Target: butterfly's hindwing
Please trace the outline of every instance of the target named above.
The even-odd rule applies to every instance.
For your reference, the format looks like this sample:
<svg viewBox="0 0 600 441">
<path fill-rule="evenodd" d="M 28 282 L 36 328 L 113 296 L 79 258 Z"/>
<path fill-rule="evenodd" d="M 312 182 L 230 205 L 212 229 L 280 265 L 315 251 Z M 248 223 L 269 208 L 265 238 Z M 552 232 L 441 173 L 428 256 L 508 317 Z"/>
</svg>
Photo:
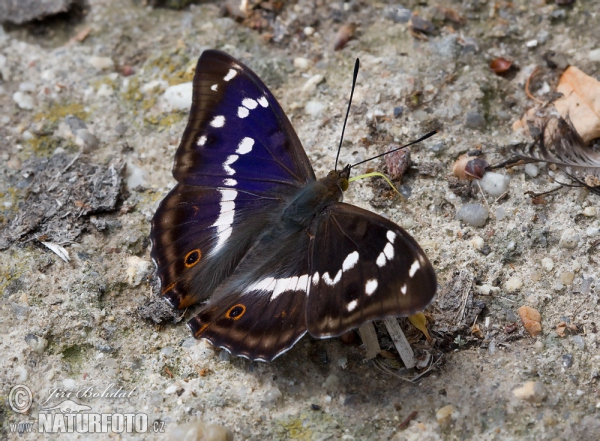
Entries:
<svg viewBox="0 0 600 441">
<path fill-rule="evenodd" d="M 255 360 L 270 361 L 293 346 L 306 332 L 306 323 L 305 316 L 307 293 L 310 283 L 308 269 L 308 245 L 309 239 L 305 232 L 283 232 L 275 238 L 269 233 L 265 234 L 242 261 L 229 279 L 217 289 L 210 301 L 188 324 L 196 338 L 205 338 L 215 345 L 226 349 L 236 356 L 243 356 Z"/>
<path fill-rule="evenodd" d="M 161 203 L 153 219 L 152 226 L 152 250 L 151 255 L 156 264 L 161 282 L 161 293 L 175 308 L 185 308 L 211 295 L 218 285 L 230 275 L 237 264 L 263 229 L 270 212 L 280 201 L 229 188 L 209 189 L 178 184 Z M 243 233 L 238 233 L 234 239 L 230 240 L 234 230 L 242 227 Z"/>
<path fill-rule="evenodd" d="M 218 51 L 205 51 L 199 59 L 194 80 L 193 102 L 188 123 L 176 155 L 173 172 L 177 181 L 190 185 L 214 187 L 218 186 L 237 187 L 258 193 L 271 192 L 286 186 L 298 187 L 315 178 L 311 165 L 290 122 L 276 100 L 268 89 L 250 69 L 228 55 Z"/>
<path fill-rule="evenodd" d="M 327 207 L 317 218 L 313 227 L 314 231 L 311 247 L 311 273 L 312 281 L 306 311 L 308 332 L 314 337 L 322 338 L 340 335 L 369 321 L 390 316 L 408 316 L 424 309 L 431 301 L 437 288 L 434 270 L 416 241 L 397 225 L 376 214 L 345 203 L 336 203 Z"/>
</svg>

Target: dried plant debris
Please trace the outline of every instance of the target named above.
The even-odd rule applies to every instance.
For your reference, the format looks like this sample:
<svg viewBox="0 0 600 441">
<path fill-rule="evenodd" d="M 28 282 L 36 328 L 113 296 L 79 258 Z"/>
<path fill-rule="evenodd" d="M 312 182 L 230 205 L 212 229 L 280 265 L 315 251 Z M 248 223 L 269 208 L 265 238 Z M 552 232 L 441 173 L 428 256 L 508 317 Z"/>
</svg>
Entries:
<svg viewBox="0 0 600 441">
<path fill-rule="evenodd" d="M 0 23 L 10 23 L 19 25 L 36 20 L 41 20 L 47 17 L 58 14 L 68 12 L 73 6 L 82 3 L 78 0 L 4 0 L 0 2 Z"/>
<path fill-rule="evenodd" d="M 546 121 L 542 127 L 536 141 L 524 150 L 516 151 L 517 155 L 512 162 L 543 162 L 554 164 L 581 185 L 589 188 L 593 191 L 600 194 L 600 152 L 594 150 L 587 146 L 569 119 L 557 118 Z"/>
<path fill-rule="evenodd" d="M 577 132 L 586 143 L 595 138 L 600 138 L 600 81 L 587 75 L 576 67 L 570 66 L 563 74 L 557 87 L 557 92 L 562 93 L 563 97 L 556 100 L 554 104 L 559 113 L 565 118 L 570 118 Z"/>
<path fill-rule="evenodd" d="M 545 123 L 549 115 L 557 113 L 563 118 L 569 118 L 582 139 L 587 142 L 600 137 L 600 82 L 572 65 L 566 69 L 561 76 L 555 92 L 548 94 L 548 102 L 544 102 L 532 96 L 528 90 L 530 77 L 526 85 L 526 93 L 541 105 L 529 109 L 521 119 L 513 123 L 513 130 L 522 131 L 526 134 L 531 133 L 531 127 L 539 127 Z M 532 77 L 537 71 L 537 67 L 531 75 Z"/>
<path fill-rule="evenodd" d="M 460 270 L 455 272 L 451 281 L 443 287 L 436 299 L 434 305 L 436 311 L 435 315 L 436 319 L 435 323 L 431 325 L 431 330 L 433 334 L 449 336 L 453 337 L 457 334 L 470 334 L 472 326 L 481 312 L 485 307 L 485 303 L 474 298 L 474 288 L 473 286 L 474 278 L 473 274 L 465 270 Z"/>
<path fill-rule="evenodd" d="M 0 213 L 3 222 L 0 226 L 0 249 L 7 249 L 14 241 L 26 241 L 35 238 L 48 242 L 63 244 L 75 241 L 88 224 L 90 215 L 114 210 L 121 194 L 121 185 L 124 163 L 115 161 L 107 165 L 94 164 L 87 162 L 81 157 L 58 153 L 49 158 L 33 158 L 24 162 L 20 171 L 9 178 L 7 193 L 14 194 L 15 201 L 11 207 Z"/>
</svg>

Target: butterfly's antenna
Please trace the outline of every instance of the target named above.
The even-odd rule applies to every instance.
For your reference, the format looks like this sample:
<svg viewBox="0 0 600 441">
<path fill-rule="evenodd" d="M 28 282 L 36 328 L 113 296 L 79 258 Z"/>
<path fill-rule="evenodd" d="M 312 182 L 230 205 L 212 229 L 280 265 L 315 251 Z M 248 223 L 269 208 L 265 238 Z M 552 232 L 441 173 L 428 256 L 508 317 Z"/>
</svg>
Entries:
<svg viewBox="0 0 600 441">
<path fill-rule="evenodd" d="M 412 145 L 420 142 L 436 134 L 438 132 L 435 130 L 433 130 L 420 138 L 405 145 L 389 151 L 364 160 L 357 163 L 351 165 L 350 168 L 352 168 L 358 165 L 372 160 L 389 154 L 405 148 Z"/>
<path fill-rule="evenodd" d="M 336 158 L 335 165 L 334 169 L 337 170 L 337 165 L 344 135 L 346 125 L 351 105 L 353 94 L 355 87 L 356 82 L 359 69 L 359 60 L 357 57 L 355 64 L 351 92 L 350 99 L 348 105 L 347 111 L 344 122 L 341 135 L 340 142 L 337 153 Z"/>
</svg>

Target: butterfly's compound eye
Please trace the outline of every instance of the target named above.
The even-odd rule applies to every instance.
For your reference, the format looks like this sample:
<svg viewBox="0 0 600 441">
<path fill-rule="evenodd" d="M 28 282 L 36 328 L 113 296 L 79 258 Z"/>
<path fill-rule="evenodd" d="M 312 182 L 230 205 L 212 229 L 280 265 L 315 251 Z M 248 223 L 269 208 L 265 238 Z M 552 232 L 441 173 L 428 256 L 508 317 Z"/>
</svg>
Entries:
<svg viewBox="0 0 600 441">
<path fill-rule="evenodd" d="M 340 188 L 344 191 L 346 191 L 348 189 L 349 183 L 348 179 L 346 178 L 340 178 L 339 182 Z"/>
<path fill-rule="evenodd" d="M 245 305 L 241 304 L 237 304 L 230 308 L 225 315 L 227 317 L 226 318 L 230 319 L 237 320 L 243 316 L 246 311 L 246 309 Z"/>
<path fill-rule="evenodd" d="M 184 261 L 185 267 L 190 268 L 197 264 L 200 260 L 201 256 L 201 252 L 198 248 L 186 254 Z"/>
</svg>

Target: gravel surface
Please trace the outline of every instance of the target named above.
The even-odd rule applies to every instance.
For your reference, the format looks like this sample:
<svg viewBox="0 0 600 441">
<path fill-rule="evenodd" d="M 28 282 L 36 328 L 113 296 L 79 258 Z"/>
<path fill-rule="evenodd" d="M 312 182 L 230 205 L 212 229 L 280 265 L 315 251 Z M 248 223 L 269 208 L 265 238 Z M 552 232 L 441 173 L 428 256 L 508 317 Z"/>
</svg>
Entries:
<svg viewBox="0 0 600 441">
<path fill-rule="evenodd" d="M 112 439 L 177 439 L 191 427 L 211 434 L 212 440 L 228 439 L 227 431 L 198 424 L 216 424 L 231 431 L 236 439 L 360 440 L 467 439 L 595 440 L 600 438 L 599 241 L 600 237 L 599 196 L 580 188 L 565 187 L 546 196 L 531 196 L 557 187 L 549 177 L 566 180 L 559 172 L 539 164 L 496 170 L 485 189 L 450 178 L 454 161 L 465 152 L 482 148 L 490 165 L 506 159 L 511 146 L 532 140 L 510 128 L 534 103 L 525 92 L 525 85 L 537 65 L 544 71 L 528 84 L 532 95 L 547 101 L 561 72 L 545 60 L 563 60 L 600 79 L 600 1 L 518 1 L 512 2 L 442 2 L 442 6 L 425 3 L 292 1 L 278 12 L 277 2 L 249 1 L 260 6 L 244 18 L 237 2 L 204 2 L 177 10 L 144 6 L 144 2 L 89 0 L 84 10 L 18 26 L 9 23 L 0 29 L 0 322 L 0 438 L 41 439 L 36 433 L 15 434 L 10 424 L 37 422 L 40 410 L 70 399 L 96 413 L 144 413 L 151 428 L 165 433 L 115 433 Z M 355 57 L 362 61 L 340 163 L 358 162 L 438 128 L 441 133 L 411 148 L 412 167 L 398 184 L 407 201 L 403 204 L 378 179 L 353 182 L 345 200 L 380 213 L 406 228 L 420 243 L 436 269 L 440 286 L 438 298 L 426 313 L 441 359 L 432 371 L 412 383 L 377 368 L 357 342 L 301 340 L 294 348 L 269 365 L 236 358 L 192 338 L 182 321 L 192 313 L 172 312 L 153 297 L 149 251 L 150 220 L 159 202 L 174 185 L 170 165 L 187 120 L 188 84 L 201 51 L 219 48 L 248 63 L 274 92 L 294 125 L 319 177 L 333 168 Z M 24 415 L 11 408 L 11 387 L 25 384 L 33 394 L 33 405 Z M 541 332 L 534 338 L 519 316 L 522 305 L 539 312 Z M 488 66 L 497 57 L 509 58 L 516 67 L 510 76 L 498 76 Z M 402 320 L 402 325 L 417 350 L 426 351 L 431 347 Z M 73 434 L 47 435 L 48 439 L 95 439 L 102 435 Z M 383 159 L 365 164 L 359 172 L 387 170 Z"/>
</svg>

